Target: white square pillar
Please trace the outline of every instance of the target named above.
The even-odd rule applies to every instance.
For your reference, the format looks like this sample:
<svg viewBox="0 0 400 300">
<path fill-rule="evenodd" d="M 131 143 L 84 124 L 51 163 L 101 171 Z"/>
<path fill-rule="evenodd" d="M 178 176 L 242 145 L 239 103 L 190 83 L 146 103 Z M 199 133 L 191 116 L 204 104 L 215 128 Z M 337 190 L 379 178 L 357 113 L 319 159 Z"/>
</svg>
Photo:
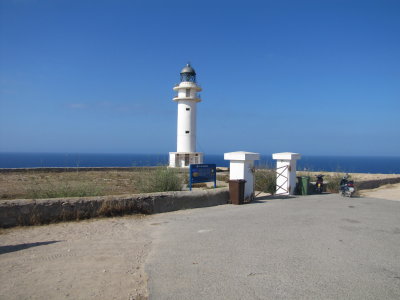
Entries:
<svg viewBox="0 0 400 300">
<path fill-rule="evenodd" d="M 177 167 L 177 156 L 175 152 L 170 152 L 169 155 L 169 167 L 172 167 L 173 168 Z"/>
<path fill-rule="evenodd" d="M 275 153 L 271 155 L 273 159 L 277 160 L 277 166 L 276 173 L 277 171 L 276 194 L 279 195 L 293 195 L 294 193 L 296 182 L 296 161 L 301 158 L 301 155 L 297 153 L 284 152 L 282 153 Z"/>
<path fill-rule="evenodd" d="M 242 179 L 246 180 L 245 186 L 244 199 L 247 200 L 252 200 L 254 197 L 254 187 L 255 183 L 254 172 L 254 161 L 260 159 L 260 154 L 256 153 L 241 151 L 236 152 L 224 153 L 224 160 L 230 160 L 230 180 Z"/>
</svg>

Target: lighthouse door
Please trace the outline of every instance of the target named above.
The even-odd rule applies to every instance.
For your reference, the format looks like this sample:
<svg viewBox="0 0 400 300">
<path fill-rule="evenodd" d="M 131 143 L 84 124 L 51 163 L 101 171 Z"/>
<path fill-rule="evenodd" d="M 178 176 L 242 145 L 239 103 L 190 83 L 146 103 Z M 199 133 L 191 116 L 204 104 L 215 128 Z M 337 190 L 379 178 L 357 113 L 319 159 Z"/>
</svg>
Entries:
<svg viewBox="0 0 400 300">
<path fill-rule="evenodd" d="M 185 154 L 185 166 L 188 166 L 189 164 L 189 154 Z"/>
</svg>

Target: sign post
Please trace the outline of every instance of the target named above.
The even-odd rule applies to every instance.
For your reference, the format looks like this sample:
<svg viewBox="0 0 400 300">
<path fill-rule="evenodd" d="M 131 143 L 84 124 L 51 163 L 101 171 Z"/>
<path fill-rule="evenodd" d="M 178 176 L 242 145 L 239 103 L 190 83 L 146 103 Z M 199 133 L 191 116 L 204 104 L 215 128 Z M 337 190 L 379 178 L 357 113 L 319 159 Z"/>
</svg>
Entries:
<svg viewBox="0 0 400 300">
<path fill-rule="evenodd" d="M 192 189 L 192 183 L 214 182 L 214 188 L 216 188 L 216 164 L 192 164 L 190 165 L 189 174 L 190 175 L 189 182 L 189 187 L 191 191 Z"/>
</svg>

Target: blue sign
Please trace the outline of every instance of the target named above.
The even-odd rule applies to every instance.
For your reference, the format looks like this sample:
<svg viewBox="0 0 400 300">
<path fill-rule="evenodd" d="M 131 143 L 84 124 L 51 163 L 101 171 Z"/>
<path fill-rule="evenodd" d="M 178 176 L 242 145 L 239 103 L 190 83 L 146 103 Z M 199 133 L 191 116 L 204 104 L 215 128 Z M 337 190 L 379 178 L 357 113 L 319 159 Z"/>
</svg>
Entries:
<svg viewBox="0 0 400 300">
<path fill-rule="evenodd" d="M 190 167 L 189 189 L 192 190 L 192 184 L 194 183 L 198 183 L 209 182 L 214 181 L 214 188 L 216 188 L 216 164 L 191 164 Z"/>
</svg>

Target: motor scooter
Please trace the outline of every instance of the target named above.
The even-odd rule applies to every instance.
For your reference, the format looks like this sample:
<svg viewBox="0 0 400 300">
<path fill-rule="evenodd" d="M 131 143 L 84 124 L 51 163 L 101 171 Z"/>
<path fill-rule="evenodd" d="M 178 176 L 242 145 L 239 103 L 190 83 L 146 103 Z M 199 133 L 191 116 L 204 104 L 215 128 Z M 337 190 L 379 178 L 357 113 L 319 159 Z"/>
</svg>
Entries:
<svg viewBox="0 0 400 300">
<path fill-rule="evenodd" d="M 340 190 L 339 192 L 341 196 L 346 197 L 344 196 L 351 197 L 352 197 L 355 191 L 354 182 L 355 181 L 350 180 L 349 182 L 348 178 L 348 175 L 347 175 L 345 176 L 344 176 L 340 183 Z"/>
<path fill-rule="evenodd" d="M 316 193 L 320 193 L 320 195 L 323 191 L 323 179 L 324 175 L 320 174 L 318 175 L 316 175 L 317 180 L 315 186 L 315 191 Z"/>
</svg>

